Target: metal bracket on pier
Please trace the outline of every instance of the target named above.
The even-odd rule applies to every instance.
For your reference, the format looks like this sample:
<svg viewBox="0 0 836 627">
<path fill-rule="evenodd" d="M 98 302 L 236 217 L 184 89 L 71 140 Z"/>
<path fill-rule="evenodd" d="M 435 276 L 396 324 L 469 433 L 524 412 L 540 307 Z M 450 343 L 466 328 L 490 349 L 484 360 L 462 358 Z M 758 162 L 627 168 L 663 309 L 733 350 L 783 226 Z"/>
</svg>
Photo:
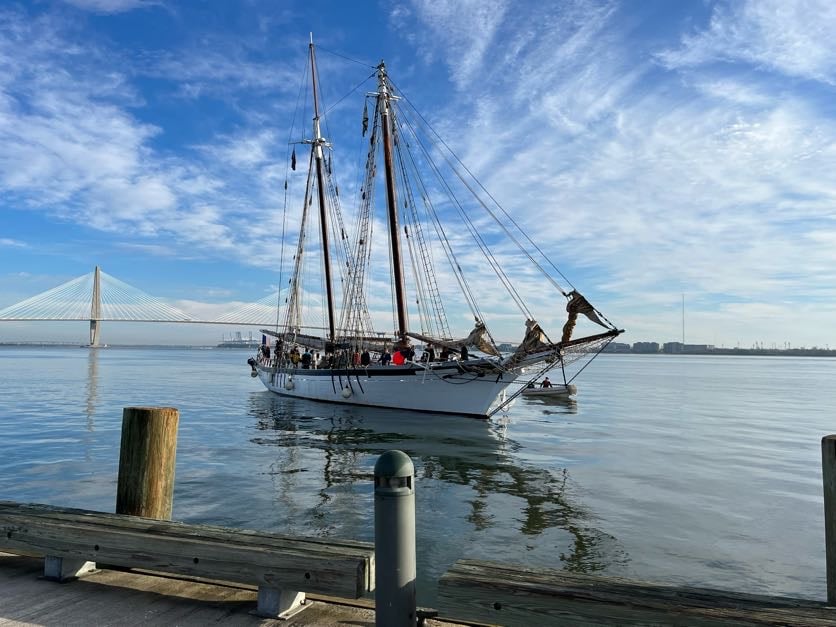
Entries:
<svg viewBox="0 0 836 627">
<path fill-rule="evenodd" d="M 75 558 L 68 558 L 49 555 L 46 555 L 44 559 L 44 578 L 55 581 L 64 582 L 70 581 L 91 573 L 96 570 L 96 563 L 91 561 Z"/>
<path fill-rule="evenodd" d="M 256 614 L 259 616 L 287 620 L 310 606 L 313 602 L 306 600 L 305 592 L 288 591 L 264 585 L 260 585 L 258 589 Z"/>
</svg>

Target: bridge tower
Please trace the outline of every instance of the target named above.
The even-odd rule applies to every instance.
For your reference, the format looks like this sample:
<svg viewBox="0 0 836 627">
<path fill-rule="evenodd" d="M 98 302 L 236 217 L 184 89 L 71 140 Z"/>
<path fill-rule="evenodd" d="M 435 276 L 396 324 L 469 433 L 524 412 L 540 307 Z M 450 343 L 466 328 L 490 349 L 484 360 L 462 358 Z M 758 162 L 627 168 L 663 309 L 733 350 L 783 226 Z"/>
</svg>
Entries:
<svg viewBox="0 0 836 627">
<path fill-rule="evenodd" d="M 101 318 L 101 297 L 100 270 L 99 265 L 95 266 L 90 315 L 90 347 L 95 348 L 99 347 L 100 332 L 99 325 Z"/>
</svg>

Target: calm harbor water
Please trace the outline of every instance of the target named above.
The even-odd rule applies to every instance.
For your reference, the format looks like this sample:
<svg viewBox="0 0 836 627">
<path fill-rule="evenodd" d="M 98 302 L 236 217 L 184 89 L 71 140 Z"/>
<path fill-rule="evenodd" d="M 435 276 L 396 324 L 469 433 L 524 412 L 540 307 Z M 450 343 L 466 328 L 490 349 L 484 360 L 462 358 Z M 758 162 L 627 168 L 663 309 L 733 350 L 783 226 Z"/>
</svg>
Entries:
<svg viewBox="0 0 836 627">
<path fill-rule="evenodd" d="M 379 453 L 395 447 L 409 453 L 416 465 L 419 603 L 433 605 L 436 580 L 456 558 L 477 558 L 743 591 L 822 599 L 826 597 L 820 450 L 820 437 L 836 431 L 836 360 L 807 358 L 607 355 L 600 357 L 579 377 L 577 402 L 559 404 L 519 398 L 504 420 L 481 421 L 465 418 L 352 408 L 284 399 L 266 392 L 249 374 L 246 351 L 46 348 L 0 348 L 0 499 L 114 511 L 122 408 L 131 405 L 170 405 L 181 409 L 173 515 L 175 519 L 281 532 L 373 540 L 373 467 Z"/>
</svg>

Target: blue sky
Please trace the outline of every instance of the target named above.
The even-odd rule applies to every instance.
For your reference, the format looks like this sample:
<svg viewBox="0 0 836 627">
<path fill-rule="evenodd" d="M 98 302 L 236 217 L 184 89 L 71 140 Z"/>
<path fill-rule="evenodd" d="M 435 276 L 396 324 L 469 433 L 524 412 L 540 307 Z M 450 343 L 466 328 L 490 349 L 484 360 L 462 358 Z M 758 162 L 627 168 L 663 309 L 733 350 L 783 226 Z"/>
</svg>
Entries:
<svg viewBox="0 0 836 627">
<path fill-rule="evenodd" d="M 358 127 L 362 103 L 339 100 L 364 78 L 366 69 L 329 52 L 372 64 L 383 58 L 395 82 L 568 277 L 609 319 L 628 330 L 624 341 L 681 339 L 681 296 L 685 295 L 687 341 L 721 345 L 836 346 L 836 5 L 829 0 L 734 2 L 523 2 L 511 0 L 382 2 L 191 2 L 128 0 L 33 1 L 0 7 L 0 309 L 100 267 L 112 276 L 204 319 L 267 296 L 277 285 L 278 236 L 290 129 L 311 30 L 317 40 L 326 107 L 337 105 L 331 119 L 335 146 L 356 146 L 356 134 L 336 130 L 337 121 Z M 214 342 L 230 329 L 115 324 L 104 331 L 106 341 Z M 84 324 L 2 323 L 0 339 L 84 339 Z M 552 327 L 562 324 L 562 303 L 543 316 Z M 516 341 L 522 333 L 509 326 L 499 339 Z"/>
</svg>

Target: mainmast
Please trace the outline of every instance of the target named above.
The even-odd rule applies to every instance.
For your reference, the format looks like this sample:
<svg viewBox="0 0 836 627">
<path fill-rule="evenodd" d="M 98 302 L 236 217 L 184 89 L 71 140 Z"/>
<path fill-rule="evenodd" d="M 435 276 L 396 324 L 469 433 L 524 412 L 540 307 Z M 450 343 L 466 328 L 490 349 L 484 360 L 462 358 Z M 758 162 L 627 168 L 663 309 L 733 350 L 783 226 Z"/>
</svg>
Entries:
<svg viewBox="0 0 836 627">
<path fill-rule="evenodd" d="M 408 330 L 408 324 L 406 302 L 404 290 L 404 281 L 399 229 L 393 157 L 390 108 L 390 95 L 386 80 L 385 64 L 381 62 L 377 69 L 378 81 L 378 108 L 381 113 L 381 119 L 386 185 L 387 204 L 396 302 L 397 307 L 398 327 L 396 334 L 402 341 L 406 341 L 406 334 Z"/>
<path fill-rule="evenodd" d="M 314 48 L 312 34 L 309 47 L 313 87 L 313 103 L 314 107 L 313 130 L 314 138 L 311 142 L 316 166 L 318 197 L 325 278 L 325 284 L 327 297 L 328 317 L 328 340 L 332 342 L 335 340 L 335 321 L 328 234 L 327 209 L 325 198 L 324 167 L 323 147 L 327 143 L 321 135 L 317 87 L 317 81 Z"/>
</svg>

